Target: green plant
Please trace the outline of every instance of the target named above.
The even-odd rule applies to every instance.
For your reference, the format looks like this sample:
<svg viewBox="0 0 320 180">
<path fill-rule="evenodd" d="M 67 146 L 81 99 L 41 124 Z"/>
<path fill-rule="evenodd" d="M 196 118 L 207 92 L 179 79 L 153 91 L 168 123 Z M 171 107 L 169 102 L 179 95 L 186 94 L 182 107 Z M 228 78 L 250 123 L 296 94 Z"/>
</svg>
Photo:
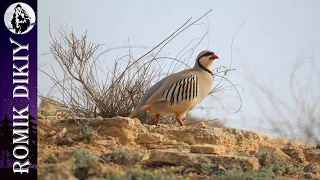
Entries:
<svg viewBox="0 0 320 180">
<path fill-rule="evenodd" d="M 251 176 L 250 178 L 250 174 L 241 170 L 232 169 L 230 170 L 225 171 L 225 173 L 223 173 L 220 177 L 221 180 L 254 180 Z"/>
<path fill-rule="evenodd" d="M 261 154 L 259 158 L 259 162 L 261 166 L 260 171 L 265 172 L 273 172 L 274 174 L 279 176 L 296 174 L 302 172 L 303 169 L 300 167 L 295 166 L 290 163 L 285 161 L 281 158 L 277 156 L 273 155 L 272 155 L 269 153 L 265 152 Z"/>
<path fill-rule="evenodd" d="M 172 144 L 172 148 L 176 149 L 180 149 L 181 145 L 179 144 Z"/>
<path fill-rule="evenodd" d="M 109 154 L 105 154 L 101 156 L 101 160 L 102 159 L 106 162 L 114 162 L 118 164 L 128 165 L 132 165 L 138 163 L 136 162 L 140 162 L 143 157 L 140 153 L 132 152 L 126 150 L 125 148 L 121 147 L 111 151 L 113 152 Z"/>
<path fill-rule="evenodd" d="M 205 164 L 201 165 L 201 172 L 206 175 L 213 175 L 211 174 L 219 175 L 224 174 L 224 173 L 226 170 L 223 166 L 211 164 Z"/>
<path fill-rule="evenodd" d="M 117 174 L 113 173 L 105 173 L 107 174 L 103 174 L 102 177 L 103 178 L 107 180 L 125 180 L 125 178 Z"/>
<path fill-rule="evenodd" d="M 89 142 L 91 142 L 98 134 L 99 127 L 98 129 L 94 129 L 90 124 L 90 121 L 77 121 L 79 120 L 76 121 L 77 123 L 82 129 L 79 134 L 78 140 L 81 141 L 85 140 Z"/>
<path fill-rule="evenodd" d="M 50 114 L 44 110 L 40 110 L 40 114 L 44 116 L 50 116 Z"/>
<path fill-rule="evenodd" d="M 125 175 L 121 176 L 117 174 L 113 173 L 107 173 L 102 175 L 102 179 L 103 178 L 107 180 L 176 180 L 180 177 L 172 173 L 157 173 L 153 172 L 153 173 L 146 171 L 141 170 L 133 168 L 129 168 L 126 172 Z M 156 172 L 158 172 L 157 169 Z"/>
<path fill-rule="evenodd" d="M 95 156 L 89 151 L 85 149 L 80 149 L 82 150 L 74 150 L 72 153 L 72 155 L 75 159 L 75 164 L 77 168 L 87 168 L 98 162 L 99 158 Z"/>
<path fill-rule="evenodd" d="M 51 153 L 48 157 L 45 162 L 48 163 L 56 163 L 60 162 L 60 159 L 58 157 L 57 158 L 55 154 Z"/>
<path fill-rule="evenodd" d="M 95 156 L 89 151 L 85 149 L 80 149 L 82 150 L 74 150 L 72 153 L 73 158 L 75 159 L 74 164 L 75 162 L 75 176 L 80 179 L 86 179 L 88 176 L 88 168 L 92 166 L 98 162 L 99 158 Z"/>
</svg>

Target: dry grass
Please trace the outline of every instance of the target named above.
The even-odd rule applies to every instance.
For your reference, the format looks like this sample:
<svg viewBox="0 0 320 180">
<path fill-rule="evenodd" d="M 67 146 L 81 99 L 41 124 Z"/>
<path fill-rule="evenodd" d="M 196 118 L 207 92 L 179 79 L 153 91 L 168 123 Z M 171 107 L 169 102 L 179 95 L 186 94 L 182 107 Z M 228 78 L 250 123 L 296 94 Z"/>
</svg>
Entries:
<svg viewBox="0 0 320 180">
<path fill-rule="evenodd" d="M 285 99 L 277 94 L 277 90 L 271 89 L 273 88 L 256 80 L 252 74 L 247 76 L 247 78 L 253 87 L 253 93 L 256 97 L 257 105 L 262 114 L 262 121 L 265 121 L 269 123 L 272 132 L 281 137 L 287 137 L 294 140 L 300 140 L 311 143 L 320 143 L 320 107 L 319 105 L 320 101 L 319 87 L 319 77 L 315 76 L 314 62 L 315 62 L 312 56 L 309 61 L 305 59 L 299 59 L 293 68 L 290 74 L 290 79 L 289 86 L 291 99 Z M 305 63 L 309 63 L 310 67 L 308 71 L 303 74 L 307 73 L 306 78 L 302 81 L 296 78 L 300 76 L 299 69 L 302 68 Z"/>
</svg>

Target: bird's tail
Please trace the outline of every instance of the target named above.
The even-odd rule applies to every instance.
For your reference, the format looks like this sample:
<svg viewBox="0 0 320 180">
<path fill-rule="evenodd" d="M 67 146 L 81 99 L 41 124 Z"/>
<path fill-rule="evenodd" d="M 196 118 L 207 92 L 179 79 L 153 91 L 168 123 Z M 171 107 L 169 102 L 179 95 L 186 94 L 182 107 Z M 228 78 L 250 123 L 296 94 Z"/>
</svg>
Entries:
<svg viewBox="0 0 320 180">
<path fill-rule="evenodd" d="M 130 116 L 128 117 L 133 118 L 137 116 L 141 113 L 147 110 L 149 107 L 148 105 L 145 105 L 139 108 L 136 108 L 130 115 Z"/>
</svg>

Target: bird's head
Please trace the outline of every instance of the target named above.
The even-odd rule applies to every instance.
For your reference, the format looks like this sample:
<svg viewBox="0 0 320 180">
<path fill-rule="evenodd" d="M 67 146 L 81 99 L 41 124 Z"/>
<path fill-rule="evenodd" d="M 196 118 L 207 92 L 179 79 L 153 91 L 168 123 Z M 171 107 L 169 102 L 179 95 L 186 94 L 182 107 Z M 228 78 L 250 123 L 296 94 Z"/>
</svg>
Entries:
<svg viewBox="0 0 320 180">
<path fill-rule="evenodd" d="M 211 51 L 207 50 L 200 52 L 198 56 L 197 55 L 196 64 L 201 68 L 205 68 L 209 70 L 211 70 L 211 66 L 213 62 L 215 59 L 219 59 L 219 57 Z"/>
</svg>

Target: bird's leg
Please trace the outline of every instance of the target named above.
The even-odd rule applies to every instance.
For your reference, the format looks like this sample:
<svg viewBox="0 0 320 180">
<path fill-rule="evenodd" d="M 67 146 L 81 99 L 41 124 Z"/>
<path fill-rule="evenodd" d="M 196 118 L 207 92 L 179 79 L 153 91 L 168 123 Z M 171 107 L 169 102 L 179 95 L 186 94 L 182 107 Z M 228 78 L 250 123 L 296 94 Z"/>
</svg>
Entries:
<svg viewBox="0 0 320 180">
<path fill-rule="evenodd" d="M 160 121 L 160 114 L 156 114 L 155 119 L 155 124 L 157 125 Z"/>
<path fill-rule="evenodd" d="M 177 120 L 178 122 L 180 125 L 180 126 L 184 126 L 184 124 L 182 120 L 180 119 L 182 118 L 176 118 L 176 122 Z"/>
</svg>

